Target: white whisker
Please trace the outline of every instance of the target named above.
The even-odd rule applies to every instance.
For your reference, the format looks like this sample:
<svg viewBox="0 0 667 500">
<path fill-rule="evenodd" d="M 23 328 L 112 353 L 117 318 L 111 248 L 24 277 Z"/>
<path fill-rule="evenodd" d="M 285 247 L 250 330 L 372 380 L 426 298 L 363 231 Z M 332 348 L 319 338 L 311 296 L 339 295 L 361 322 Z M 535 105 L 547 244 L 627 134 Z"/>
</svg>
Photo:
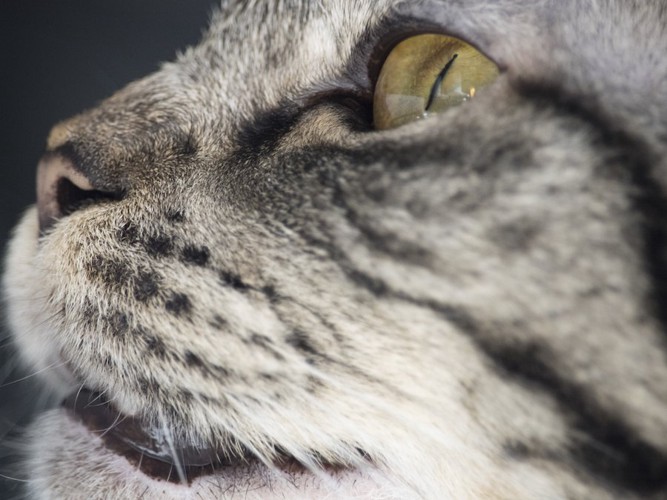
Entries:
<svg viewBox="0 0 667 500">
<path fill-rule="evenodd" d="M 107 429 L 98 437 L 103 437 L 107 434 L 115 427 L 120 423 L 121 423 L 127 419 L 127 416 L 122 416 L 122 419 L 120 412 L 116 417 L 113 423 L 108 426 Z"/>
<path fill-rule="evenodd" d="M 66 364 L 63 362 L 59 362 L 57 363 L 53 363 L 45 367 L 30 374 L 15 380 L 0 385 L 0 388 L 2 388 L 15 384 L 33 377 L 48 370 L 62 366 Z"/>
<path fill-rule="evenodd" d="M 2 478 L 8 480 L 18 482 L 27 483 L 30 481 L 29 480 L 13 477 L 5 475 L 0 473 L 0 478 Z"/>
<path fill-rule="evenodd" d="M 166 441 L 170 449 L 172 459 L 178 475 L 179 476 L 179 480 L 183 485 L 187 486 L 187 479 L 183 465 L 181 460 L 177 453 L 174 445 L 173 438 L 167 424 L 166 420 L 161 412 L 158 413 L 159 417 L 161 421 L 162 426 L 163 436 Z"/>
</svg>

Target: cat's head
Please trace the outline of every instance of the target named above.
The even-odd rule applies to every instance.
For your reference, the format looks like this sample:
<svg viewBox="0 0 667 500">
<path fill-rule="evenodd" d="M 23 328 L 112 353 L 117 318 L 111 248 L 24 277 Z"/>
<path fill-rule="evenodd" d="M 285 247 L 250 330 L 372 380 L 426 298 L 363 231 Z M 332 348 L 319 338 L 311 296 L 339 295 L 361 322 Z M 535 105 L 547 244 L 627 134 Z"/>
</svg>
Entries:
<svg viewBox="0 0 667 500">
<path fill-rule="evenodd" d="M 100 445 L 65 409 L 50 414 L 36 429 L 48 437 L 30 463 L 41 472 L 38 487 L 62 493 L 81 471 L 94 469 L 106 488 L 124 468 L 114 463 L 111 442 L 146 448 L 148 457 L 195 466 L 210 463 L 219 471 L 193 479 L 193 488 L 262 479 L 272 466 L 291 477 L 307 499 L 309 480 L 323 491 L 360 494 L 378 487 L 388 496 L 516 497 L 546 492 L 567 495 L 666 491 L 667 411 L 665 220 L 666 134 L 667 63 L 663 59 L 667 13 L 659 2 L 458 2 L 246 2 L 224 6 L 201 43 L 152 75 L 130 85 L 98 106 L 54 127 L 38 171 L 38 205 L 26 214 L 11 245 L 5 282 L 11 322 L 25 360 L 44 372 L 63 396 L 91 391 L 109 414 L 80 407 L 85 422 L 127 420 Z M 128 495 L 151 481 L 133 467 Z M 463 96 L 452 104 L 436 102 L 447 84 Z M 439 63 L 441 36 L 454 37 L 452 52 Z M 417 112 L 403 110 L 408 105 L 402 90 L 419 101 Z M 58 459 L 52 450 L 67 450 L 67 460 Z M 387 97 L 378 104 L 381 77 Z M 483 89 L 466 80 L 484 77 Z"/>
</svg>

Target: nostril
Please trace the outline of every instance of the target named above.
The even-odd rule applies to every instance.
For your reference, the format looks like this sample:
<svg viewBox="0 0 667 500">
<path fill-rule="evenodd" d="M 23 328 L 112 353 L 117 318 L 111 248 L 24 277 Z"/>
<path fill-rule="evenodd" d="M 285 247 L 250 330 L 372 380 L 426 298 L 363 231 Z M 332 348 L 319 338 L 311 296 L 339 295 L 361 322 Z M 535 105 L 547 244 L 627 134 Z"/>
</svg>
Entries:
<svg viewBox="0 0 667 500">
<path fill-rule="evenodd" d="M 87 206 L 101 201 L 118 200 L 122 197 L 122 193 L 97 190 L 85 175 L 76 169 L 72 161 L 62 155 L 55 153 L 47 153 L 39 163 L 37 175 L 37 202 L 39 218 L 40 233 L 44 233 L 49 228 L 59 219 Z"/>
<path fill-rule="evenodd" d="M 81 189 L 67 178 L 62 178 L 57 182 L 56 189 L 56 196 L 58 205 L 62 216 L 65 216 L 79 209 L 99 201 L 114 200 L 120 199 L 120 196 L 115 194 L 96 190 Z"/>
</svg>

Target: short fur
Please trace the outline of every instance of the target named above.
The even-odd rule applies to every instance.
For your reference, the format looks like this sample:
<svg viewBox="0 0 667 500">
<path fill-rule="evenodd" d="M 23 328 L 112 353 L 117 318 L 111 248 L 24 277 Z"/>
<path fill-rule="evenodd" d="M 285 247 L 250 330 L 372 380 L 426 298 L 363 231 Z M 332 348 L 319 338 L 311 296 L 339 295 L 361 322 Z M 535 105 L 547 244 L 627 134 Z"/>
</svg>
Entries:
<svg viewBox="0 0 667 500">
<path fill-rule="evenodd" d="M 4 288 L 15 338 L 27 363 L 44 371 L 54 389 L 65 395 L 83 385 L 105 393 L 123 413 L 141 416 L 195 443 L 247 447 L 268 462 L 280 447 L 314 472 L 271 487 L 276 495 L 390 498 L 665 498 L 667 494 L 667 198 L 667 9 L 663 0 L 427 0 L 400 2 L 394 0 L 225 1 L 202 42 L 154 74 L 132 84 L 94 108 L 53 128 L 48 150 L 72 158 L 100 190 L 123 193 L 121 200 L 88 206 L 63 218 L 39 239 L 35 209 L 27 211 L 10 245 Z M 371 129 L 368 111 L 378 64 L 395 39 L 420 31 L 451 33 L 474 44 L 502 67 L 499 79 L 471 102 L 437 116 L 380 133 Z M 33 425 L 27 473 L 34 498 L 224 497 L 247 487 L 222 473 L 187 487 L 150 480 L 64 422 L 61 410 L 53 410 Z M 320 461 L 353 467 L 357 487 L 318 467 Z"/>
</svg>

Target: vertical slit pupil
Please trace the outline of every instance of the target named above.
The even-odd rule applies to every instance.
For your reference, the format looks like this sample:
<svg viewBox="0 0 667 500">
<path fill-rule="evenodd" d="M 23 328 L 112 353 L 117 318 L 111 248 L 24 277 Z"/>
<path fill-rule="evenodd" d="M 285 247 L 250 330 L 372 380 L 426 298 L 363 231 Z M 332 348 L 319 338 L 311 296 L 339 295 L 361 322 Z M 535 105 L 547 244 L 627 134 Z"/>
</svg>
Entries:
<svg viewBox="0 0 667 500">
<path fill-rule="evenodd" d="M 443 81 L 459 54 L 455 53 L 452 57 L 446 64 L 440 72 L 437 77 L 431 89 L 430 93 L 425 109 L 427 112 L 432 105 L 435 99 Z"/>
</svg>

